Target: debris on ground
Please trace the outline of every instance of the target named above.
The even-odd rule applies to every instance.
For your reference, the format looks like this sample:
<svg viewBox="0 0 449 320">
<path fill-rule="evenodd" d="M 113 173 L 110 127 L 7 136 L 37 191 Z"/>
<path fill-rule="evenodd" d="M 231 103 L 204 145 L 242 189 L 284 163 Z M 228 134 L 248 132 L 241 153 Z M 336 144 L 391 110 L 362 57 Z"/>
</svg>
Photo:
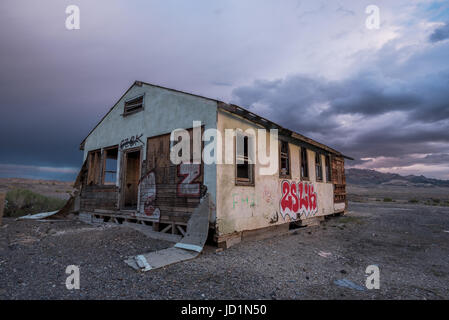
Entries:
<svg viewBox="0 0 449 320">
<path fill-rule="evenodd" d="M 31 214 L 19 217 L 17 220 L 38 220 L 47 218 L 56 214 L 59 210 L 58 211 L 46 212 L 35 214 Z"/>
<path fill-rule="evenodd" d="M 189 260 L 196 258 L 202 251 L 207 239 L 209 224 L 209 198 L 207 194 L 201 201 L 200 205 L 193 212 L 188 222 L 185 236 L 178 242 L 173 247 L 154 252 L 143 254 L 128 258 L 125 263 L 137 270 L 144 271 L 148 271 L 164 267 L 172 264 Z"/>
<path fill-rule="evenodd" d="M 335 281 L 334 280 L 334 284 L 335 284 L 342 287 L 353 289 L 360 291 L 364 291 L 366 289 L 358 285 L 347 279 L 340 279 Z"/>
<path fill-rule="evenodd" d="M 331 253 L 329 252 L 320 251 L 319 250 L 318 255 L 322 257 L 327 258 L 331 256 Z"/>
</svg>

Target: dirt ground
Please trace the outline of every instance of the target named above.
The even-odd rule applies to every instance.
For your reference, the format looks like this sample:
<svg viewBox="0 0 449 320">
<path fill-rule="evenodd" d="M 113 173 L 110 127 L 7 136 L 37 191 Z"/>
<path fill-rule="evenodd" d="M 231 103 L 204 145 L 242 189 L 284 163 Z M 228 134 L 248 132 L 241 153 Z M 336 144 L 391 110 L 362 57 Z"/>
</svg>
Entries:
<svg viewBox="0 0 449 320">
<path fill-rule="evenodd" d="M 169 247 L 172 243 L 150 239 L 138 232 L 125 226 L 109 226 L 96 227 L 73 221 L 60 222 L 16 221 L 7 217 L 0 228 L 0 299 L 449 299 L 449 208 L 391 203 L 350 203 L 350 210 L 346 217 L 331 218 L 320 226 L 297 229 L 295 234 L 258 241 L 243 243 L 221 252 L 216 252 L 215 248 L 208 246 L 203 254 L 197 259 L 144 273 L 136 272 L 125 264 L 124 260 L 129 256 Z M 80 290 L 68 290 L 65 285 L 66 277 L 65 270 L 68 265 L 79 265 L 81 284 Z M 377 265 L 380 270 L 380 290 L 369 290 L 365 288 L 366 268 L 370 265 Z M 358 286 L 358 289 L 343 287 L 336 283 L 343 278 Z"/>
</svg>

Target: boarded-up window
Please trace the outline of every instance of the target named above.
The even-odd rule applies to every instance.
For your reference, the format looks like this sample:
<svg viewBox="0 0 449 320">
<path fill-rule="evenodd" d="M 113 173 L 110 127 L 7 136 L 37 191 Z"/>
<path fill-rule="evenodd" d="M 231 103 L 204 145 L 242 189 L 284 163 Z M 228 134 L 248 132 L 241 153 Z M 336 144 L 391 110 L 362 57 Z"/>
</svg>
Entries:
<svg viewBox="0 0 449 320">
<path fill-rule="evenodd" d="M 308 179 L 309 177 L 309 170 L 307 153 L 307 149 L 305 148 L 301 148 L 301 163 L 300 167 L 301 175 L 301 179 Z"/>
<path fill-rule="evenodd" d="M 143 108 L 144 101 L 144 97 L 143 95 L 126 101 L 125 100 L 124 110 L 124 114 L 122 115 L 128 115 L 142 110 Z"/>
<path fill-rule="evenodd" d="M 90 151 L 88 154 L 88 175 L 87 184 L 90 185 L 96 185 L 100 184 L 100 174 L 101 154 L 101 150 L 96 150 L 94 151 Z"/>
<path fill-rule="evenodd" d="M 332 181 L 334 185 L 334 202 L 339 203 L 346 202 L 346 192 L 345 188 L 346 184 L 344 168 L 344 159 L 341 157 L 332 157 L 332 163 L 331 161 L 332 171 Z"/>
<path fill-rule="evenodd" d="M 104 154 L 105 160 L 103 168 L 103 184 L 116 184 L 117 179 L 118 147 L 111 147 L 113 148 L 108 148 L 104 150 Z"/>
<path fill-rule="evenodd" d="M 326 155 L 325 158 L 325 166 L 326 178 L 326 182 L 332 182 L 331 176 L 331 172 L 330 159 L 330 155 Z"/>
<path fill-rule="evenodd" d="M 254 164 L 253 159 L 251 155 L 254 141 L 253 137 L 248 136 L 244 136 L 238 135 L 236 138 L 236 184 L 247 185 L 254 185 Z"/>
<path fill-rule="evenodd" d="M 280 166 L 279 176 L 282 177 L 289 178 L 290 176 L 290 161 L 289 146 L 288 142 L 282 141 L 280 141 Z"/>
<path fill-rule="evenodd" d="M 318 181 L 322 181 L 323 179 L 322 162 L 322 158 L 320 153 L 316 152 L 315 153 L 315 160 L 316 176 L 316 180 Z"/>
</svg>

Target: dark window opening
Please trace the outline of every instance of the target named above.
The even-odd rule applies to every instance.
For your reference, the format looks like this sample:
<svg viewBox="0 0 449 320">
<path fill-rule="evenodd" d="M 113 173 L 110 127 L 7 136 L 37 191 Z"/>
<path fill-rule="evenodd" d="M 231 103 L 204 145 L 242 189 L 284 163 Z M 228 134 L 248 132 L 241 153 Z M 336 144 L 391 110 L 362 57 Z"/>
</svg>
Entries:
<svg viewBox="0 0 449 320">
<path fill-rule="evenodd" d="M 300 168 L 301 174 L 301 179 L 308 179 L 309 177 L 309 170 L 307 153 L 307 149 L 305 148 L 301 148 L 301 164 Z"/>
<path fill-rule="evenodd" d="M 130 114 L 136 112 L 137 112 L 143 109 L 144 95 L 137 97 L 127 101 L 125 101 L 124 111 L 124 115 Z"/>
<path fill-rule="evenodd" d="M 331 172 L 330 159 L 330 155 L 327 155 L 325 158 L 325 166 L 326 178 L 326 182 L 331 182 Z"/>
<path fill-rule="evenodd" d="M 290 175 L 290 170 L 289 151 L 289 146 L 288 142 L 282 141 L 281 140 L 280 151 L 280 169 L 279 174 L 280 172 L 280 177 L 289 177 Z"/>
<path fill-rule="evenodd" d="M 245 184 L 254 185 L 254 175 L 253 171 L 254 165 L 251 160 L 249 155 L 250 153 L 250 149 L 252 141 L 248 136 L 244 136 L 242 140 L 243 140 L 243 144 L 242 153 L 237 152 L 241 148 L 236 148 L 236 156 L 237 160 L 236 169 L 236 184 Z"/>
<path fill-rule="evenodd" d="M 118 152 L 118 147 L 114 147 L 114 148 L 105 149 L 105 161 L 104 165 L 103 182 L 105 184 L 116 184 L 117 178 L 117 174 Z"/>
<path fill-rule="evenodd" d="M 317 181 L 321 181 L 323 180 L 322 163 L 321 154 L 317 152 L 315 154 L 315 161 L 316 175 L 316 179 Z"/>
</svg>

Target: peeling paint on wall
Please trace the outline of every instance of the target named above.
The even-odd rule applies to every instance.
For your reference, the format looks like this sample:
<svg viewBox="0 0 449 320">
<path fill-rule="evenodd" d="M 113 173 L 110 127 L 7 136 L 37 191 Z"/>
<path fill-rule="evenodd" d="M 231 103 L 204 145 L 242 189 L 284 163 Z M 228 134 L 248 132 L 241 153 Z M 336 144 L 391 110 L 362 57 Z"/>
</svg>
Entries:
<svg viewBox="0 0 449 320">
<path fill-rule="evenodd" d="M 281 182 L 281 190 L 282 194 L 280 202 L 280 212 L 285 221 L 286 214 L 293 220 L 298 220 L 302 214 L 307 218 L 307 217 L 315 215 L 318 211 L 317 202 L 317 195 L 313 183 L 301 182 L 292 182 L 285 180 Z"/>
</svg>

